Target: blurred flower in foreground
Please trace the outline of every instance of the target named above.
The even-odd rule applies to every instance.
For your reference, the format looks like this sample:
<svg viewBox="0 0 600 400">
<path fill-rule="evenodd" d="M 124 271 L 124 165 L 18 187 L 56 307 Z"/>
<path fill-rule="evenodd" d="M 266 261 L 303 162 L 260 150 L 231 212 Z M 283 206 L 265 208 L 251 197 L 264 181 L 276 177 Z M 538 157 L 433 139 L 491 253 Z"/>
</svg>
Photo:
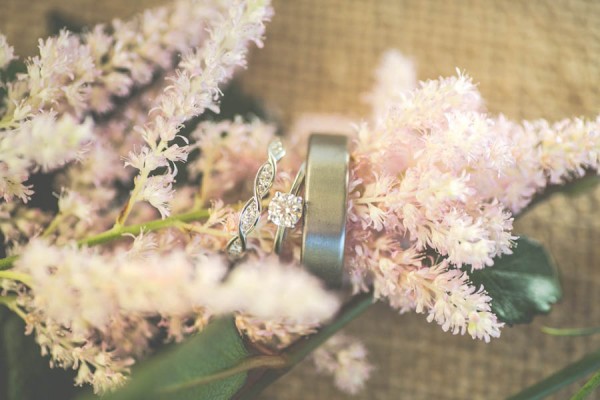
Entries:
<svg viewBox="0 0 600 400">
<path fill-rule="evenodd" d="M 363 388 L 374 367 L 368 362 L 366 349 L 361 342 L 356 339 L 343 334 L 337 334 L 331 338 L 313 353 L 311 357 L 316 367 L 318 372 L 322 372 L 333 376 L 335 384 L 339 389 L 350 394 L 355 394 Z"/>
</svg>

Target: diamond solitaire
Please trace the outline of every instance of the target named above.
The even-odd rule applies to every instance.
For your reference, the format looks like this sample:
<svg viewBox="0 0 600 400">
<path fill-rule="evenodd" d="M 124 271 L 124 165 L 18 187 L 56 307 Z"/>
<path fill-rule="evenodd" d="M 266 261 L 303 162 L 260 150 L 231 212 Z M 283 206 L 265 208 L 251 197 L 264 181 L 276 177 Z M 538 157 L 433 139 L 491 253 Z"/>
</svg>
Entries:
<svg viewBox="0 0 600 400">
<path fill-rule="evenodd" d="M 302 197 L 289 193 L 276 192 L 274 197 L 269 204 L 268 209 L 268 219 L 278 226 L 289 228 L 293 228 L 302 216 L 303 206 L 303 201 Z"/>
</svg>

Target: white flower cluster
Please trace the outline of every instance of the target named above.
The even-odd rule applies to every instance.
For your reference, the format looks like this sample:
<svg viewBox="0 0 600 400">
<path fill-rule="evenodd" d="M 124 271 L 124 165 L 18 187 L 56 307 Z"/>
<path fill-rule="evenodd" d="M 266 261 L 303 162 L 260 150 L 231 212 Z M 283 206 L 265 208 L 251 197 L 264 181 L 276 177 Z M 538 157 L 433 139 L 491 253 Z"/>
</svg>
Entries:
<svg viewBox="0 0 600 400">
<path fill-rule="evenodd" d="M 379 92 L 378 102 L 391 104 L 386 111 L 375 116 L 372 126 L 364 124 L 359 127 L 352 156 L 355 161 L 352 172 L 349 238 L 347 242 L 350 271 L 356 290 L 364 290 L 372 282 L 376 298 L 386 298 L 391 306 L 403 312 L 410 310 L 428 314 L 428 320 L 437 322 L 445 330 L 487 340 L 499 336 L 502 325 L 491 311 L 490 298 L 482 289 L 473 287 L 465 274 L 456 267 L 467 266 L 477 269 L 493 265 L 495 257 L 512 252 L 512 215 L 489 192 L 490 182 L 494 181 L 515 163 L 508 138 L 494 131 L 494 121 L 484 113 L 482 99 L 471 79 L 459 72 L 457 76 L 422 82 L 411 91 L 396 85 L 397 92 L 387 93 Z M 383 63 L 405 65 L 402 59 L 393 63 L 394 53 L 389 53 Z M 443 257 L 428 256 L 429 250 Z"/>
<path fill-rule="evenodd" d="M 257 119 L 245 122 L 238 116 L 232 121 L 223 121 L 215 122 L 209 121 L 201 122 L 191 135 L 195 142 L 194 147 L 200 149 L 200 155 L 193 163 L 188 164 L 188 170 L 193 177 L 202 176 L 202 187 L 201 200 L 203 204 L 208 200 L 222 198 L 225 193 L 236 187 L 242 182 L 253 182 L 254 173 L 264 161 L 265 150 L 275 135 L 276 126 L 272 124 L 267 124 Z"/>
<path fill-rule="evenodd" d="M 553 123 L 544 120 L 526 121 L 520 124 L 508 120 L 502 116 L 496 119 L 494 129 L 497 135 L 505 136 L 513 144 L 510 149 L 515 162 L 511 168 L 504 169 L 502 174 L 493 182 L 489 182 L 489 192 L 515 213 L 519 212 L 529 204 L 534 196 L 550 184 L 555 185 L 563 184 L 577 177 L 581 177 L 587 173 L 600 173 L 600 116 L 593 120 L 584 120 L 580 118 L 566 119 Z"/>
<path fill-rule="evenodd" d="M 93 125 L 91 119 L 86 119 L 81 123 L 69 114 L 57 115 L 54 111 L 40 113 L 35 117 L 20 124 L 18 130 L 5 132 L 0 137 L 0 153 L 2 157 L 0 161 L 0 195 L 7 201 L 11 201 L 13 197 L 17 197 L 26 202 L 33 193 L 32 186 L 25 183 L 32 171 L 40 170 L 46 172 L 62 166 L 71 161 L 80 159 L 85 151 L 85 147 L 93 138 Z M 52 132 L 51 136 L 47 132 Z"/>
<path fill-rule="evenodd" d="M 183 138 L 179 137 L 180 143 L 173 143 L 178 135 L 183 123 L 209 109 L 218 110 L 217 102 L 220 96 L 219 85 L 231 77 L 235 68 L 246 65 L 247 46 L 249 42 L 255 42 L 260 48 L 265 27 L 263 23 L 270 18 L 272 12 L 267 0 L 254 0 L 250 1 L 233 1 L 226 14 L 215 20 L 210 33 L 210 37 L 202 48 L 191 54 L 185 56 L 179 65 L 175 76 L 170 77 L 171 84 L 158 99 L 157 106 L 150 114 L 151 120 L 143 127 L 137 127 L 146 144 L 139 151 L 130 153 L 127 164 L 139 170 L 131 196 L 118 223 L 124 223 L 132 206 L 138 201 L 146 201 L 153 205 L 165 218 L 170 212 L 168 204 L 173 194 L 172 187 L 177 171 L 173 164 L 187 159 L 189 147 Z M 166 167 L 166 173 L 150 176 L 158 167 Z"/>
<path fill-rule="evenodd" d="M 189 51 L 200 44 L 206 36 L 206 22 L 216 18 L 223 4 L 198 4 L 193 0 L 178 0 L 171 6 L 149 11 L 127 22 L 115 20 L 109 29 L 99 24 L 90 32 L 78 37 L 64 30 L 57 36 L 39 42 L 39 55 L 26 60 L 27 71 L 17 75 L 16 80 L 5 83 L 7 94 L 0 105 L 0 194 L 7 202 L 17 197 L 26 202 L 33 193 L 33 189 L 25 183 L 32 171 L 40 167 L 45 171 L 62 166 L 74 160 L 72 153 L 74 147 L 79 146 L 77 154 L 81 155 L 81 147 L 93 138 L 88 134 L 84 141 L 71 137 L 62 137 L 51 134 L 53 125 L 69 124 L 73 132 L 92 131 L 92 121 L 84 116 L 92 111 L 103 112 L 110 110 L 114 104 L 111 98 L 129 95 L 133 87 L 148 84 L 155 72 L 172 67 L 175 54 Z M 0 36 L 0 71 L 14 58 L 13 49 L 8 45 L 4 36 Z M 20 144 L 32 139 L 30 131 L 38 127 L 35 139 L 41 139 L 40 147 L 29 146 L 30 150 L 24 150 Z M 40 160 L 46 164 L 39 164 L 33 148 L 51 158 Z M 62 125 L 62 134 L 67 129 Z"/>
<path fill-rule="evenodd" d="M 101 113 L 111 110 L 114 105 L 111 96 L 122 97 L 129 95 L 133 87 L 148 84 L 158 71 L 171 69 L 175 61 L 175 54 L 188 52 L 200 45 L 207 35 L 206 29 L 210 20 L 218 17 L 218 13 L 226 5 L 225 1 L 218 0 L 201 2 L 194 0 L 177 0 L 170 6 L 149 10 L 128 21 L 114 20 L 108 28 L 100 24 L 82 38 L 90 46 L 93 59 L 100 72 L 91 89 L 90 100 L 90 109 Z"/>
<path fill-rule="evenodd" d="M 14 48 L 9 45 L 4 35 L 0 34 L 0 70 L 5 69 L 12 60 L 15 59 L 14 52 Z"/>
<path fill-rule="evenodd" d="M 314 352 L 311 357 L 318 371 L 328 374 L 333 376 L 335 384 L 339 389 L 349 394 L 355 394 L 363 388 L 373 369 L 372 365 L 367 361 L 367 352 L 363 344 L 356 339 L 344 334 L 338 334 L 332 337 Z"/>
</svg>

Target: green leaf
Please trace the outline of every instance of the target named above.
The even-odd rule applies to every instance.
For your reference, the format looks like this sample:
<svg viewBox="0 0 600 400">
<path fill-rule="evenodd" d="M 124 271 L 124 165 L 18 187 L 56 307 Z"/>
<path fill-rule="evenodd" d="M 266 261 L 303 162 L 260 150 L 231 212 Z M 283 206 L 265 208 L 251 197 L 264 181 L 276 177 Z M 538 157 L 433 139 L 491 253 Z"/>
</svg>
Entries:
<svg viewBox="0 0 600 400">
<path fill-rule="evenodd" d="M 553 185 L 546 187 L 544 191 L 535 195 L 529 205 L 524 209 L 519 212 L 518 216 L 521 217 L 532 209 L 537 205 L 547 200 L 555 194 L 560 193 L 572 198 L 588 192 L 596 188 L 600 183 L 600 177 L 596 172 L 589 171 L 586 175 L 574 179 L 563 184 Z"/>
<path fill-rule="evenodd" d="M 541 381 L 508 398 L 507 400 L 535 400 L 542 399 L 559 390 L 599 369 L 600 369 L 600 350 L 589 354 L 577 361 L 560 370 Z"/>
<path fill-rule="evenodd" d="M 132 381 L 120 390 L 102 398 L 106 400 L 135 400 L 139 399 L 148 400 L 199 400 L 208 399 L 212 400 L 229 399 L 243 386 L 246 380 L 247 372 L 241 372 L 208 382 L 203 381 L 202 377 L 217 376 L 220 372 L 233 369 L 250 356 L 239 334 L 232 318 L 215 320 L 201 333 L 189 339 L 184 343 L 172 346 L 164 353 L 156 356 L 140 364 L 139 368 L 134 368 L 132 375 Z"/>
<path fill-rule="evenodd" d="M 72 399 L 80 389 L 74 387 L 73 382 L 74 377 L 72 371 L 67 371 L 60 369 L 50 369 L 49 364 L 49 358 L 41 356 L 39 347 L 35 342 L 33 336 L 25 336 L 25 326 L 21 319 L 2 307 L 2 311 L 6 314 L 2 320 L 1 335 L 2 377 L 1 381 L 3 386 L 0 391 L 0 398 L 8 400 L 34 400 L 48 398 L 65 399 Z"/>
<path fill-rule="evenodd" d="M 596 372 L 590 380 L 573 396 L 571 400 L 583 400 L 587 398 L 592 392 L 600 386 L 600 371 Z"/>
<path fill-rule="evenodd" d="M 555 336 L 588 336 L 598 334 L 600 334 L 600 325 L 595 327 L 577 328 L 562 328 L 542 327 L 541 329 L 544 333 Z"/>
<path fill-rule="evenodd" d="M 483 285 L 491 298 L 492 309 L 501 321 L 511 324 L 530 322 L 535 315 L 549 312 L 552 305 L 560 299 L 562 294 L 557 270 L 549 255 L 539 243 L 525 237 L 520 237 L 517 242 L 512 255 L 505 255 L 496 259 L 493 267 L 468 272 L 471 280 L 476 286 Z"/>
<path fill-rule="evenodd" d="M 590 173 L 584 176 L 564 185 L 565 189 L 560 191 L 570 197 L 575 197 L 589 192 L 590 191 L 595 189 L 600 183 L 600 176 L 595 173 Z"/>
</svg>

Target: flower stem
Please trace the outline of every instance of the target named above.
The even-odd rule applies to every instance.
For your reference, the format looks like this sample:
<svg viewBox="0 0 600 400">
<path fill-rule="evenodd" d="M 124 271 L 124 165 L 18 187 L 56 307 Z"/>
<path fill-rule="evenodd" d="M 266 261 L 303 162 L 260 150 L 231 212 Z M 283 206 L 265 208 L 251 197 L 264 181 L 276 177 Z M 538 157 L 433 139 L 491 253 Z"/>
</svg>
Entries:
<svg viewBox="0 0 600 400">
<path fill-rule="evenodd" d="M 122 228 L 125 224 L 132 210 L 134 205 L 138 202 L 138 198 L 141 192 L 144 188 L 151 172 L 148 168 L 144 167 L 134 181 L 134 187 L 126 204 L 119 214 L 114 226 L 115 229 Z M 157 145 L 151 149 L 155 154 L 159 154 L 164 151 L 168 144 L 165 140 L 161 139 Z"/>
<path fill-rule="evenodd" d="M 41 236 L 42 238 L 46 238 L 52 234 L 58 227 L 63 220 L 64 219 L 64 215 L 60 213 L 58 213 L 44 231 Z"/>
<path fill-rule="evenodd" d="M 600 334 L 600 326 L 594 326 L 596 327 L 574 328 L 562 328 L 542 327 L 541 329 L 544 333 L 555 336 L 587 336 L 596 334 Z"/>
<path fill-rule="evenodd" d="M 137 197 L 138 197 L 148 177 L 149 173 L 145 170 L 140 173 L 139 177 L 135 181 L 135 185 L 128 200 L 124 207 L 119 214 L 113 228 L 115 230 L 123 227 L 134 205 L 137 201 Z"/>
<path fill-rule="evenodd" d="M 12 311 L 25 321 L 27 316 L 23 311 L 17 304 L 17 297 L 13 295 L 9 296 L 0 296 L 0 304 L 4 304 L 8 309 Z"/>
<path fill-rule="evenodd" d="M 8 270 L 0 270 L 0 279 L 7 279 L 21 282 L 29 286 L 31 282 L 31 276 L 27 274 Z"/>
<path fill-rule="evenodd" d="M 114 227 L 104 232 L 83 239 L 76 242 L 80 246 L 93 246 L 105 243 L 119 239 L 125 234 L 132 234 L 136 235 L 143 231 L 147 232 L 154 231 L 170 227 L 173 227 L 182 222 L 191 222 L 209 217 L 210 211 L 207 209 L 201 209 L 192 212 L 176 215 L 163 219 L 158 219 L 144 223 L 118 227 Z M 19 258 L 18 254 L 0 259 L 0 271 L 8 269 Z"/>
<path fill-rule="evenodd" d="M 202 209 L 193 212 L 176 215 L 163 219 L 158 219 L 144 223 L 120 227 L 114 227 L 109 230 L 93 236 L 77 241 L 80 246 L 84 245 L 91 246 L 105 243 L 119 238 L 124 234 L 138 234 L 142 231 L 154 231 L 165 228 L 177 226 L 181 222 L 189 222 L 206 218 L 209 216 L 209 209 Z"/>
<path fill-rule="evenodd" d="M 575 382 L 596 371 L 600 370 L 600 349 L 594 352 L 589 353 L 579 360 L 571 364 L 529 387 L 510 397 L 506 400 L 540 400 Z"/>
<path fill-rule="evenodd" d="M 203 227 L 180 221 L 175 225 L 182 230 L 189 232 L 193 232 L 202 234 L 206 234 L 218 237 L 229 238 L 231 237 L 231 233 L 224 231 L 216 229 Z"/>
</svg>

